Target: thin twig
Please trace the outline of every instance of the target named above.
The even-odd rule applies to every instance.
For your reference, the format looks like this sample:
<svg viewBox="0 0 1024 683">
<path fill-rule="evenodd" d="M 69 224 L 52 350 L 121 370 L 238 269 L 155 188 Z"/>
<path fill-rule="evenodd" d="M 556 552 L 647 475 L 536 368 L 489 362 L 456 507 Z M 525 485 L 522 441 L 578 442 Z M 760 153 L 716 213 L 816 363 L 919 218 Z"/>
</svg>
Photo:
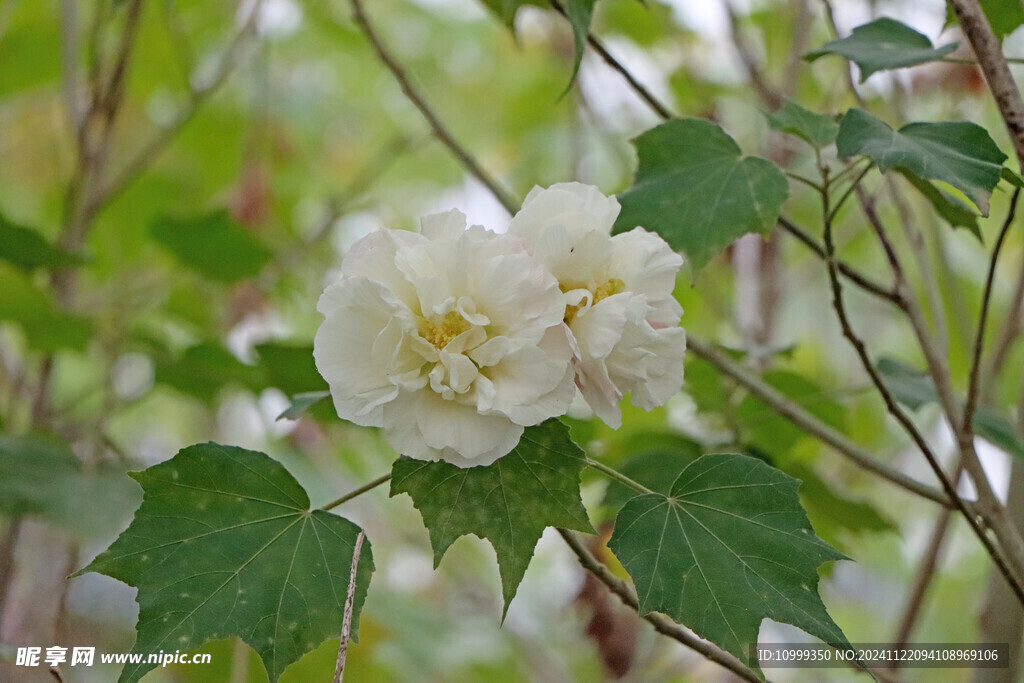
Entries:
<svg viewBox="0 0 1024 683">
<path fill-rule="evenodd" d="M 928 257 L 926 243 L 920 230 L 915 226 L 911 208 L 897 185 L 892 175 L 886 177 L 886 183 L 905 235 L 917 263 L 917 268 L 923 281 L 925 291 L 933 319 L 939 353 L 948 356 L 949 342 L 948 327 L 938 281 L 936 279 Z"/>
<path fill-rule="evenodd" d="M 339 643 L 339 647 L 333 683 L 341 683 L 343 679 L 352 620 L 357 580 L 357 573 L 361 550 L 365 535 L 364 531 L 360 530 L 356 538 L 350 568 L 350 576 L 344 610 L 344 614 Z"/>
<path fill-rule="evenodd" d="M 706 342 L 688 333 L 687 346 L 688 351 L 712 364 L 721 372 L 730 377 L 756 397 L 799 428 L 830 446 L 859 466 L 912 493 L 945 506 L 953 505 L 948 496 L 940 490 L 922 483 L 878 459 L 864 448 L 852 442 L 845 436 L 804 409 L 758 378 L 749 371 Z"/>
<path fill-rule="evenodd" d="M 1010 298 L 1010 303 L 1007 316 L 1000 327 L 1000 332 L 991 356 L 990 362 L 985 374 L 983 388 L 993 380 L 1002 369 L 1009 354 L 1010 348 L 1023 331 L 1022 326 L 1024 319 L 1024 255 L 1022 255 L 1021 261 L 1013 293 Z"/>
<path fill-rule="evenodd" d="M 452 135 L 443 124 L 423 97 L 412 84 L 404 69 L 394 58 L 385 46 L 363 10 L 361 0 L 349 0 L 355 21 L 369 41 L 382 64 L 392 73 L 409 101 L 418 109 L 431 128 L 437 138 L 456 156 L 467 170 L 482 183 L 510 214 L 516 213 L 520 203 L 502 187 Z"/>
<path fill-rule="evenodd" d="M 755 56 L 752 49 L 743 33 L 740 19 L 731 0 L 725 0 L 724 5 L 729 21 L 732 41 L 747 73 L 750 82 L 759 99 L 773 110 L 783 106 L 783 97 L 774 86 L 770 84 L 761 66 L 764 60 Z"/>
<path fill-rule="evenodd" d="M 913 422 L 898 404 L 871 361 L 864 342 L 853 329 L 845 305 L 835 255 L 827 179 L 827 174 L 825 178 L 826 191 L 823 195 L 822 210 L 827 267 L 831 284 L 833 306 L 844 335 L 855 351 L 862 365 L 881 396 L 890 415 L 899 423 L 921 452 L 939 480 L 946 495 L 963 515 L 1000 571 L 1007 579 L 1019 600 L 1024 604 L 1024 585 L 1015 555 L 1006 559 L 991 541 L 975 515 L 964 503 L 939 463 L 935 454 Z M 902 274 L 894 252 L 881 231 L 880 237 L 899 280 Z M 968 456 L 961 441 L 961 456 L 969 471 Z M 976 488 L 981 496 L 981 486 L 976 480 Z M 865 210 L 873 210 L 873 206 L 868 202 Z M 1008 553 L 1013 553 L 1013 548 L 1006 548 Z M 881 227 L 879 223 L 874 226 L 877 231 Z M 987 482 L 982 469 L 982 478 Z"/>
<path fill-rule="evenodd" d="M 79 2 L 75 0 L 61 0 L 61 30 L 62 36 L 61 49 L 64 95 L 69 119 L 72 123 L 74 129 L 78 130 L 81 125 L 83 113 L 83 106 L 78 57 L 79 50 L 78 21 L 78 12 Z"/>
<path fill-rule="evenodd" d="M 659 632 L 694 650 L 708 659 L 728 669 L 745 680 L 760 683 L 761 679 L 738 659 L 731 654 L 699 638 L 670 619 L 659 613 L 654 612 L 641 616 Z M 639 603 L 632 586 L 617 577 L 593 556 L 572 531 L 559 528 L 558 532 L 576 556 L 583 567 L 603 583 L 629 607 L 639 613 Z"/>
<path fill-rule="evenodd" d="M 898 306 L 900 302 L 899 296 L 895 290 L 878 283 L 861 273 L 851 266 L 844 262 L 838 260 L 837 265 L 841 274 L 859 287 L 875 296 Z M 825 249 L 812 236 L 784 216 L 779 216 L 778 223 L 781 227 L 821 258 L 825 259 Z"/>
<path fill-rule="evenodd" d="M 974 435 L 973 420 L 978 404 L 985 332 L 988 319 L 998 259 L 1007 235 L 1014 220 L 1021 188 L 1017 187 L 1014 191 L 1006 217 L 1002 225 L 991 256 L 983 296 L 980 315 L 974 344 L 967 395 L 960 428 L 963 432 Z"/>
<path fill-rule="evenodd" d="M 92 209 L 96 210 L 124 191 L 148 169 L 165 149 L 171 143 L 207 100 L 222 87 L 239 63 L 242 51 L 249 37 L 254 33 L 264 0 L 255 0 L 244 22 L 234 35 L 219 62 L 211 78 L 204 84 L 192 84 L 185 102 L 166 125 L 154 133 L 151 139 L 140 147 L 133 155 L 96 194 L 92 201 Z"/>
<path fill-rule="evenodd" d="M 609 66 L 623 77 L 634 92 L 663 120 L 668 120 L 674 117 L 670 108 L 663 103 L 646 88 L 612 55 L 608 51 L 600 40 L 592 34 L 588 32 L 587 41 L 590 46 Z M 558 13 L 567 18 L 565 11 L 559 0 L 550 0 L 552 6 Z"/>
<path fill-rule="evenodd" d="M 927 590 L 935 576 L 940 559 L 942 549 L 952 518 L 952 509 L 943 507 L 934 520 L 928 543 L 919 560 L 910 592 L 900 616 L 896 630 L 889 643 L 900 648 L 908 643 L 921 610 Z M 959 482 L 962 472 L 962 465 L 958 462 L 951 480 Z M 893 669 L 899 668 L 900 662 L 894 661 L 890 664 Z"/>
<path fill-rule="evenodd" d="M 941 354 L 929 332 L 927 323 L 917 299 L 906 295 L 908 285 L 904 270 L 871 199 L 858 187 L 858 196 L 866 217 L 884 249 L 894 275 L 903 310 L 910 322 L 924 356 L 942 408 L 956 437 L 963 463 L 973 482 L 977 493 L 977 509 L 985 523 L 995 534 L 1006 555 L 1005 559 L 1018 581 L 1017 586 L 1024 601 L 1024 541 L 993 489 L 975 447 L 973 429 L 963 429 L 963 412 L 952 385 L 946 357 Z M 916 444 L 927 446 L 925 441 L 904 411 L 893 401 L 886 400 L 887 406 Z M 923 451 L 934 471 L 939 466 L 930 450 Z M 831 233 L 831 225 L 826 216 L 826 235 Z M 868 360 L 868 373 L 877 375 Z M 986 548 L 989 542 L 985 537 Z"/>
</svg>

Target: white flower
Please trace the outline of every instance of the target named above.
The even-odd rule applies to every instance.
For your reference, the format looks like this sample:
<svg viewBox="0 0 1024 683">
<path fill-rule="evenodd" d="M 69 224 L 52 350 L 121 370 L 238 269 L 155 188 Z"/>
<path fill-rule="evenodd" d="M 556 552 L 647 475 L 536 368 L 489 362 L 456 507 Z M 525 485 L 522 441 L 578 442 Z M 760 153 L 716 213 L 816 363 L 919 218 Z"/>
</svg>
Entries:
<svg viewBox="0 0 1024 683">
<path fill-rule="evenodd" d="M 328 382 L 338 415 L 359 425 L 382 427 L 389 442 L 399 453 L 420 459 L 443 459 L 461 466 L 489 464 L 516 446 L 524 428 L 565 412 L 574 394 L 571 341 L 563 320 L 565 304 L 556 279 L 529 255 L 522 240 L 473 227 L 467 230 L 464 214 L 454 211 L 423 218 L 421 234 L 380 229 L 356 242 L 342 263 L 342 279 L 326 287 L 317 308 L 326 318 L 315 336 L 314 355 L 318 369 Z"/>
<path fill-rule="evenodd" d="M 567 304 L 565 320 L 573 334 L 577 386 L 592 409 L 607 424 L 616 428 L 621 424 L 620 400 L 628 391 L 634 404 L 648 411 L 662 404 L 682 388 L 685 331 L 679 326 L 682 310 L 672 293 L 682 258 L 659 236 L 639 228 L 612 237 L 610 232 L 621 207 L 614 197 L 607 197 L 592 186 L 566 182 L 543 189 L 535 186 L 510 224 L 508 233 L 526 239 L 535 255 L 558 279 Z"/>
</svg>

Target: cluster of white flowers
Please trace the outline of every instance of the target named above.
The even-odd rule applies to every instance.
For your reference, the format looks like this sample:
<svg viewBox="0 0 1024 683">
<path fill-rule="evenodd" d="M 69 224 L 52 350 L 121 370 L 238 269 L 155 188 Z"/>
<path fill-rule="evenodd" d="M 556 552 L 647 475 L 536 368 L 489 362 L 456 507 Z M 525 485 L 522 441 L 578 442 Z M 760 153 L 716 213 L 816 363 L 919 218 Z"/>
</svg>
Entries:
<svg viewBox="0 0 1024 683">
<path fill-rule="evenodd" d="M 328 382 L 338 415 L 359 425 L 383 427 L 387 439 L 398 452 L 419 459 L 442 459 L 461 466 L 487 465 L 514 449 L 526 427 L 565 413 L 578 388 L 597 416 L 616 429 L 621 424 L 620 399 L 629 392 L 634 404 L 650 411 L 679 391 L 683 378 L 684 330 L 678 326 L 683 311 L 671 294 L 682 259 L 658 236 L 640 228 L 612 237 L 611 229 L 620 208 L 618 202 L 588 185 L 569 183 L 534 189 L 503 235 L 466 224 L 465 215 L 455 210 L 422 218 L 420 233 L 381 229 L 356 242 L 343 261 L 341 278 L 326 288 L 317 307 L 326 318 L 315 336 L 314 353 L 317 367 Z"/>
</svg>

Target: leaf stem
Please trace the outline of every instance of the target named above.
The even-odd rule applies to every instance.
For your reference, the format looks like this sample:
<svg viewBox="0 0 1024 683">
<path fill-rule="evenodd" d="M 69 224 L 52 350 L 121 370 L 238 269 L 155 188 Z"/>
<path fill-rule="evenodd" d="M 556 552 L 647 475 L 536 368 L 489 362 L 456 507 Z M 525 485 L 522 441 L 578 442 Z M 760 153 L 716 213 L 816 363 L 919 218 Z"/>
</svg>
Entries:
<svg viewBox="0 0 1024 683">
<path fill-rule="evenodd" d="M 387 482 L 391 479 L 392 475 L 389 473 L 379 477 L 368 483 L 354 490 L 323 506 L 319 510 L 328 511 L 373 489 Z"/>
<path fill-rule="evenodd" d="M 834 220 L 839 210 L 843 204 L 854 191 L 857 190 L 861 181 L 874 165 L 870 163 L 862 170 L 861 170 L 849 186 L 834 204 L 829 215 L 829 221 Z M 837 182 L 833 178 L 832 183 Z M 826 184 L 826 190 L 830 187 Z"/>
<path fill-rule="evenodd" d="M 611 478 L 620 482 L 642 494 L 652 494 L 657 493 L 618 471 L 604 464 L 589 458 L 585 458 L 585 462 L 587 466 L 599 471 Z"/>
</svg>

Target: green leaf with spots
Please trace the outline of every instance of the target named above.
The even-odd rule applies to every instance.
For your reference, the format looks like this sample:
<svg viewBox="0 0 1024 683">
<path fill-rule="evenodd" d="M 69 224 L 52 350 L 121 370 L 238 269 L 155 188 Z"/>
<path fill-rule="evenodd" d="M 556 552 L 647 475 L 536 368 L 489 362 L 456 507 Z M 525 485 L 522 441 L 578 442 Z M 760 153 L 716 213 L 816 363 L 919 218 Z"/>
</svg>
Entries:
<svg viewBox="0 0 1024 683">
<path fill-rule="evenodd" d="M 609 546 L 634 580 L 641 614 L 659 610 L 757 669 L 758 664 L 747 648 L 757 641 L 760 622 L 766 618 L 794 625 L 830 644 L 847 645 L 847 639 L 828 614 L 818 592 L 818 568 L 822 563 L 846 558 L 815 535 L 796 494 L 800 482 L 757 459 L 741 455 L 721 454 L 704 456 L 690 464 L 677 478 L 668 496 L 655 493 L 635 497 L 620 510 Z"/>
<path fill-rule="evenodd" d="M 472 534 L 489 541 L 496 551 L 503 586 L 504 608 L 506 613 L 533 555 L 534 549 L 545 528 L 554 526 L 594 533 L 580 498 L 580 473 L 585 465 L 583 451 L 569 439 L 568 427 L 553 419 L 526 429 L 517 447 L 491 465 L 463 468 L 444 462 L 428 462 L 402 457 L 395 461 L 392 472 L 391 496 L 407 492 L 422 516 L 430 535 L 436 568 L 451 543 L 463 535 Z"/>
<path fill-rule="evenodd" d="M 614 232 L 623 232 L 639 226 L 658 233 L 675 249 L 685 251 L 695 274 L 713 257 L 742 235 L 752 232 L 767 234 L 775 225 L 781 207 L 788 195 L 788 183 L 781 171 L 770 161 L 754 157 L 743 157 L 737 143 L 716 123 L 700 119 L 677 119 L 660 125 L 634 139 L 640 161 L 633 186 L 618 196 L 622 209 L 614 228 Z"/>
<path fill-rule="evenodd" d="M 798 136 L 817 149 L 821 149 L 835 142 L 839 127 L 838 123 L 830 116 L 809 111 L 786 97 L 783 104 L 776 112 L 767 112 L 765 115 L 772 129 Z"/>
<path fill-rule="evenodd" d="M 1006 158 L 984 128 L 972 122 L 910 123 L 896 131 L 883 121 L 860 109 L 853 108 L 842 119 L 836 143 L 839 156 L 848 157 L 859 155 L 867 156 L 884 172 L 892 168 L 909 171 L 921 179 L 942 181 L 960 190 L 987 216 L 989 207 L 988 198 L 1002 176 L 1002 165 Z"/>
<path fill-rule="evenodd" d="M 864 81 L 875 72 L 879 71 L 912 66 L 941 59 L 956 50 L 958 44 L 954 42 L 935 49 L 929 38 L 906 25 L 890 18 L 883 17 L 853 29 L 852 34 L 845 38 L 831 41 L 820 48 L 805 55 L 805 60 L 812 61 L 827 55 L 839 55 L 857 64 L 860 70 L 860 82 Z"/>
<path fill-rule="evenodd" d="M 108 549 L 75 575 L 91 571 L 108 575 L 138 589 L 139 619 L 133 653 L 194 650 L 211 640 L 237 636 L 254 648 L 261 658 L 271 681 L 277 681 L 286 667 L 340 631 L 348 589 L 353 549 L 360 530 L 355 524 L 322 510 L 311 510 L 307 493 L 281 465 L 263 453 L 210 443 L 186 447 L 172 459 L 131 475 L 142 486 L 145 495 L 132 523 Z M 352 633 L 357 633 L 359 615 L 373 568 L 370 544 L 364 541 L 358 566 Z M 126 664 L 119 679 L 122 683 L 136 682 L 155 664 Z"/>
<path fill-rule="evenodd" d="M 196 217 L 180 218 L 162 217 L 151 226 L 151 236 L 177 258 L 182 265 L 195 270 L 211 280 L 229 283 L 256 276 L 273 257 L 272 253 L 259 241 L 234 221 L 226 211 L 219 211 Z"/>
</svg>

